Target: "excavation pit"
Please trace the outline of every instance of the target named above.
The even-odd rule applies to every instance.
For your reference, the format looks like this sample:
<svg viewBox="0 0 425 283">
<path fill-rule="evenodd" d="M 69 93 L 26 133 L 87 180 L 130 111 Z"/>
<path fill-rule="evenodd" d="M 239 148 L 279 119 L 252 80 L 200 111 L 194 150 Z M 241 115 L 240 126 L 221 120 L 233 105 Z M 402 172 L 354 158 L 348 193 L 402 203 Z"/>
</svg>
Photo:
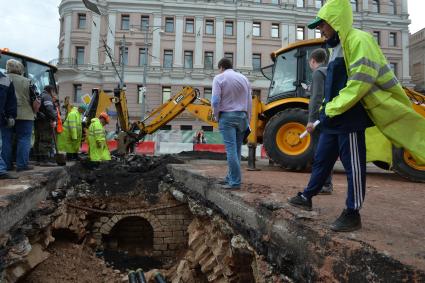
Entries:
<svg viewBox="0 0 425 283">
<path fill-rule="evenodd" d="M 132 156 L 124 160 L 118 160 L 96 167 L 84 162 L 44 174 L 46 177 L 40 179 L 40 186 L 52 185 L 53 180 L 59 182 L 46 189 L 46 197 L 22 219 L 13 225 L 8 232 L 2 249 L 4 266 L 3 279 L 7 282 L 122 282 L 129 271 L 141 268 L 147 272 L 146 277 L 153 282 L 152 274 L 159 269 L 169 281 L 182 282 L 255 282 L 252 264 L 257 261 L 255 253 L 246 242 L 243 247 L 232 247 L 231 242 L 237 234 L 218 215 L 214 215 L 210 209 L 198 205 L 192 200 L 177 200 L 172 177 L 168 173 L 167 164 L 182 164 L 187 155 L 181 158 L 173 156 L 154 157 Z M 217 262 L 218 257 L 225 262 Z"/>
<path fill-rule="evenodd" d="M 423 194 L 422 185 L 404 182 L 392 175 L 372 171 L 368 176 L 368 201 L 364 210 L 365 224 L 361 231 L 347 234 L 331 233 L 326 226 L 338 212 L 336 208 L 344 199 L 343 183 L 344 174 L 337 170 L 335 177 L 335 195 L 318 198 L 314 212 L 305 213 L 287 206 L 284 199 L 302 188 L 297 182 L 306 183 L 309 174 L 287 172 L 259 163 L 263 172 L 244 172 L 243 189 L 235 191 L 224 190 L 217 182 L 225 173 L 225 161 L 197 160 L 191 153 L 184 156 L 168 156 L 149 158 L 138 156 L 93 168 L 84 163 L 49 171 L 38 169 L 31 174 L 31 183 L 8 183 L 6 190 L 15 190 L 11 197 L 0 199 L 1 211 L 0 263 L 5 282 L 98 282 L 123 282 L 129 269 L 140 267 L 147 271 L 148 279 L 158 268 L 169 282 L 296 282 L 334 281 L 345 282 L 394 282 L 399 281 L 424 282 L 425 250 L 419 245 L 425 233 L 419 224 L 424 217 L 422 210 L 415 207 Z M 391 195 L 397 193 L 394 188 L 402 188 L 410 198 L 398 199 L 398 214 L 389 219 L 389 207 L 394 207 Z M 377 209 L 381 211 L 383 218 L 376 214 Z M 373 202 L 377 207 L 366 206 Z M 409 221 L 405 221 L 407 211 Z"/>
</svg>

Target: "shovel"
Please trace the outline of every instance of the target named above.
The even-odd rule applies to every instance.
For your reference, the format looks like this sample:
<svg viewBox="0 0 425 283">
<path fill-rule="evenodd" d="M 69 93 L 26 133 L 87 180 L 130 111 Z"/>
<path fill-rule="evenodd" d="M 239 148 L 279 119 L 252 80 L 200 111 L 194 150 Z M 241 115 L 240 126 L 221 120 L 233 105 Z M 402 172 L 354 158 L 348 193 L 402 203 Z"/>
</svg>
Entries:
<svg viewBox="0 0 425 283">
<path fill-rule="evenodd" d="M 57 142 L 55 128 L 52 128 L 52 135 L 55 148 L 55 160 L 57 164 L 61 166 L 65 166 L 66 164 L 66 156 L 63 154 L 59 153 L 57 145 Z"/>
</svg>

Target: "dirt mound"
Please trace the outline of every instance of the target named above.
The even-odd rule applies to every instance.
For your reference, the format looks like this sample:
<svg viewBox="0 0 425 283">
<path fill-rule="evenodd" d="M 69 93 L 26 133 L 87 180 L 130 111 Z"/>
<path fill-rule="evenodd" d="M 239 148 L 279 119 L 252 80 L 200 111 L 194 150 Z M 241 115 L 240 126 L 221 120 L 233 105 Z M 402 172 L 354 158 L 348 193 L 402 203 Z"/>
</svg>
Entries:
<svg viewBox="0 0 425 283">
<path fill-rule="evenodd" d="M 105 262 L 95 256 L 92 250 L 73 243 L 62 241 L 57 241 L 50 245 L 48 250 L 51 254 L 49 258 L 40 264 L 30 273 L 18 282 L 35 283 L 77 282 L 81 283 L 90 282 L 120 282 L 124 274 L 120 274 L 118 270 L 114 270 L 106 265 Z"/>
<path fill-rule="evenodd" d="M 71 179 L 71 183 L 77 193 L 78 198 L 85 195 L 109 196 L 127 194 L 131 193 L 133 196 L 139 193 L 154 195 L 158 192 L 158 184 L 167 175 L 167 164 L 180 164 L 185 162 L 175 156 L 169 155 L 154 157 L 149 157 L 137 155 L 132 155 L 125 159 L 117 160 L 96 164 L 86 161 L 76 164 L 70 171 Z"/>
</svg>

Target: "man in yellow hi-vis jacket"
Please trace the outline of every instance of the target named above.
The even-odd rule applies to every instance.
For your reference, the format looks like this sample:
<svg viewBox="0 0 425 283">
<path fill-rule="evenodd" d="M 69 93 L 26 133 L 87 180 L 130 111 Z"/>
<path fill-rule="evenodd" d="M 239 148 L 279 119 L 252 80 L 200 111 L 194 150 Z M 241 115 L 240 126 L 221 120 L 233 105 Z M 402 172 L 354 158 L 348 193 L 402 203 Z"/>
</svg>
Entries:
<svg viewBox="0 0 425 283">
<path fill-rule="evenodd" d="M 352 28 L 353 18 L 350 2 L 346 0 L 328 0 L 320 10 L 315 20 L 310 24 L 309 28 L 319 28 L 326 39 L 327 45 L 333 48 L 328 67 L 325 88 L 324 106 L 320 115 L 320 126 L 322 131 L 313 164 L 312 173 L 308 186 L 304 190 L 288 200 L 290 204 L 310 211 L 312 207 L 312 198 L 318 193 L 339 155 L 345 169 L 348 183 L 346 207 L 339 218 L 331 226 L 331 230 L 343 232 L 353 231 L 361 228 L 361 220 L 359 212 L 362 206 L 365 196 L 366 172 L 366 160 L 365 129 L 373 125 L 394 144 L 408 149 L 415 156 L 417 161 L 425 160 L 425 120 L 412 109 L 410 102 L 373 37 L 368 33 Z"/>
<path fill-rule="evenodd" d="M 63 130 L 58 136 L 57 146 L 59 151 L 66 152 L 68 160 L 78 160 L 78 153 L 81 145 L 82 137 L 82 114 L 87 110 L 87 105 L 83 104 L 77 107 L 73 107 L 71 111 L 68 114 L 66 119 L 63 124 Z"/>
<path fill-rule="evenodd" d="M 106 112 L 102 112 L 99 116 L 99 118 L 92 118 L 88 131 L 88 135 L 89 155 L 90 161 L 102 161 L 111 160 L 111 156 L 106 142 L 106 133 L 104 127 L 104 125 L 108 124 L 110 119 Z"/>
</svg>

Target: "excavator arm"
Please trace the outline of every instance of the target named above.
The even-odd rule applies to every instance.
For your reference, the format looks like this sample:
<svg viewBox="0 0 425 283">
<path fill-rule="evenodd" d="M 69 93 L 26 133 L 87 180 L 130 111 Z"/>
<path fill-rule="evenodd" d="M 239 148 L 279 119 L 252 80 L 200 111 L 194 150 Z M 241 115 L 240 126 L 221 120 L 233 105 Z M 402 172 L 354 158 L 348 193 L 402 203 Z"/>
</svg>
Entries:
<svg viewBox="0 0 425 283">
<path fill-rule="evenodd" d="M 146 117 L 141 121 L 134 122 L 128 131 L 122 131 L 118 136 L 118 154 L 124 154 L 131 150 L 135 142 L 142 140 L 148 134 L 152 134 L 186 110 L 194 116 L 214 127 L 217 127 L 218 125 L 214 118 L 211 106 L 210 101 L 199 97 L 199 91 L 189 86 L 185 86 L 182 90 L 167 101 L 155 109 Z M 117 107 L 118 115 L 120 115 L 120 111 Z"/>
</svg>

